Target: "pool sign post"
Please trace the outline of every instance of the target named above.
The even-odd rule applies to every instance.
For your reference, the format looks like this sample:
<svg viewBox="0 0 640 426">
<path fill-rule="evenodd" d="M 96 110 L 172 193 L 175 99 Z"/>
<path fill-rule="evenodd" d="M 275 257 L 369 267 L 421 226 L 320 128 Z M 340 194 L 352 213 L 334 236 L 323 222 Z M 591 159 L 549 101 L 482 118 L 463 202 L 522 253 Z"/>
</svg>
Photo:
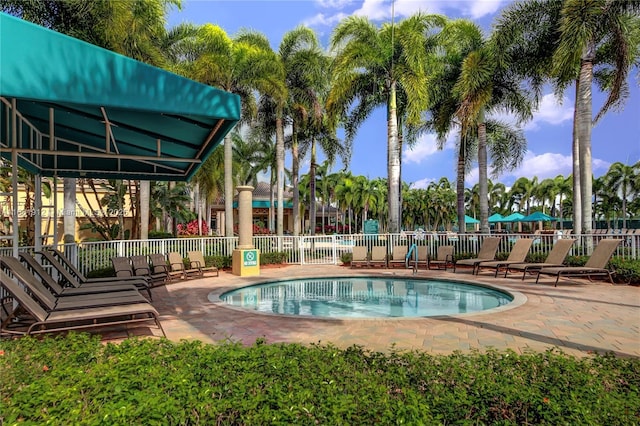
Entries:
<svg viewBox="0 0 640 426">
<path fill-rule="evenodd" d="M 260 274 L 260 259 L 259 250 L 255 249 L 252 242 L 252 225 L 253 221 L 252 212 L 252 192 L 254 188 L 251 186 L 238 186 L 238 208 L 239 224 L 238 228 L 239 238 L 238 247 L 232 252 L 232 274 L 242 276 L 256 276 Z"/>
</svg>

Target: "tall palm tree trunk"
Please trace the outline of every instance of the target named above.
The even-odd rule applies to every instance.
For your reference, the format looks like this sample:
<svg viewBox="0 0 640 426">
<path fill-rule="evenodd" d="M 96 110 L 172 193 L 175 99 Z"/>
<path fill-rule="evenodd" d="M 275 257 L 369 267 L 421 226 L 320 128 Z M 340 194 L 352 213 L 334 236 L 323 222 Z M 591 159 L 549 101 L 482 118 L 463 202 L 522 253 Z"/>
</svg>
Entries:
<svg viewBox="0 0 640 426">
<path fill-rule="evenodd" d="M 282 115 L 282 107 L 279 105 L 276 120 L 276 160 L 277 176 L 276 175 L 277 188 L 276 226 L 278 236 L 283 236 L 284 220 L 284 213 L 283 209 L 284 195 L 284 159 L 285 155 L 284 142 L 284 129 Z"/>
<path fill-rule="evenodd" d="M 594 46 L 588 45 L 581 61 L 578 103 L 576 106 L 578 120 L 578 133 L 579 145 L 581 198 L 582 212 L 582 232 L 585 234 L 591 234 L 592 230 L 592 171 L 591 140 L 592 116 L 592 96 L 593 58 Z"/>
<path fill-rule="evenodd" d="M 461 135 L 459 146 L 458 158 L 456 176 L 457 212 L 459 233 L 465 233 L 466 229 L 465 220 L 465 208 L 464 191 L 465 169 L 465 158 L 466 154 L 465 149 L 465 140 Z M 437 219 L 434 225 L 437 230 L 438 221 Z"/>
<path fill-rule="evenodd" d="M 309 170 L 310 204 L 309 220 L 310 224 L 310 235 L 314 236 L 316 227 L 316 211 L 317 207 L 316 202 L 316 149 L 315 140 L 312 140 L 311 145 L 310 172 Z"/>
<path fill-rule="evenodd" d="M 225 196 L 224 194 L 225 220 L 225 237 L 229 237 L 233 236 L 233 176 L 232 172 L 233 150 L 231 132 L 224 137 L 224 188 Z"/>
<path fill-rule="evenodd" d="M 300 205 L 299 196 L 299 148 L 296 134 L 297 130 L 295 120 L 292 125 L 292 137 L 293 141 L 292 146 L 292 169 L 293 209 L 293 235 L 296 236 L 300 235 L 301 225 L 299 203 Z"/>
<path fill-rule="evenodd" d="M 484 121 L 484 112 L 482 109 L 479 114 L 478 137 L 478 154 L 479 176 L 479 191 L 480 223 L 480 229 L 482 233 L 487 234 L 491 231 L 488 222 L 488 209 L 489 211 L 488 196 L 487 146 L 486 129 L 486 125 Z"/>
<path fill-rule="evenodd" d="M 399 217 L 400 185 L 400 159 L 398 135 L 396 98 L 396 87 L 395 82 L 391 82 L 388 110 L 388 212 L 388 233 L 395 233 L 399 232 Z"/>
<path fill-rule="evenodd" d="M 576 79 L 575 88 L 575 95 L 574 110 L 572 151 L 573 161 L 573 223 L 574 233 L 580 234 L 582 229 L 582 213 L 581 192 L 580 149 L 578 129 L 578 107 L 580 92 L 580 81 Z"/>
</svg>

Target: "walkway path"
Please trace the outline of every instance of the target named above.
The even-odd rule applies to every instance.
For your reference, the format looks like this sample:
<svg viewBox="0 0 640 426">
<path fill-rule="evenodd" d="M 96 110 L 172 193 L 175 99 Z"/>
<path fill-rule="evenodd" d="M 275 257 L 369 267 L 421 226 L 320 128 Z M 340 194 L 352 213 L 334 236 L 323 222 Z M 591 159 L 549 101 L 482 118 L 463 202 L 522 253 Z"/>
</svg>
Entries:
<svg viewBox="0 0 640 426">
<path fill-rule="evenodd" d="M 437 318 L 340 320 L 291 317 L 254 313 L 226 306 L 214 297 L 212 303 L 208 297 L 211 293 L 218 295 L 227 290 L 267 280 L 291 278 L 356 275 L 386 275 L 411 276 L 411 272 L 400 269 L 361 270 L 329 265 L 305 266 L 291 266 L 262 269 L 260 277 L 238 277 L 224 271 L 219 276 L 175 283 L 154 290 L 154 304 L 160 312 L 163 326 L 170 340 L 197 339 L 211 343 L 228 339 L 250 345 L 262 337 L 268 342 L 331 343 L 342 348 L 355 344 L 377 351 L 386 351 L 392 348 L 422 350 L 437 354 L 493 348 L 502 350 L 508 348 L 520 353 L 557 347 L 566 353 L 581 356 L 593 353 L 614 352 L 621 356 L 640 356 L 640 287 L 614 285 L 583 280 L 562 280 L 556 289 L 549 278 L 536 285 L 533 280 L 495 278 L 489 273 L 481 273 L 477 281 L 496 285 L 516 293 L 523 302 L 520 306 L 495 312 Z M 450 272 L 420 271 L 419 277 L 441 277 L 473 280 L 470 271 Z M 110 334 L 109 339 L 125 337 L 124 330 Z M 149 330 L 137 328 L 128 332 L 146 334 Z"/>
</svg>

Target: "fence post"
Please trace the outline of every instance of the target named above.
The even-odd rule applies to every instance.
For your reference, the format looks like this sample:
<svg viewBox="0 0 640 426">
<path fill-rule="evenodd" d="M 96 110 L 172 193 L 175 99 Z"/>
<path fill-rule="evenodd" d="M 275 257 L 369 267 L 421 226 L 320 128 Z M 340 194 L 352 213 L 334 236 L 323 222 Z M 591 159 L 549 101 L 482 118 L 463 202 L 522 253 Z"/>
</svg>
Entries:
<svg viewBox="0 0 640 426">
<path fill-rule="evenodd" d="M 338 263 L 337 254 L 337 239 L 335 234 L 331 236 L 332 243 L 333 263 L 335 265 L 339 264 Z"/>
</svg>

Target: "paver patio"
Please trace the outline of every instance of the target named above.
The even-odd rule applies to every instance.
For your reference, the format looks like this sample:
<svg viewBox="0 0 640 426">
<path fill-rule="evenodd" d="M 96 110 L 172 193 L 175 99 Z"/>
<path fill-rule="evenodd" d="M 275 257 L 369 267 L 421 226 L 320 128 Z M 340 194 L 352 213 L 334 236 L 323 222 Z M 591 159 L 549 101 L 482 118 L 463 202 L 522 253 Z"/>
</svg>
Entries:
<svg viewBox="0 0 640 426">
<path fill-rule="evenodd" d="M 332 265 L 293 265 L 277 268 L 264 268 L 259 277 L 239 277 L 223 271 L 219 276 L 174 283 L 154 290 L 154 304 L 161 314 L 161 321 L 169 339 L 176 341 L 183 339 L 196 339 L 210 343 L 228 339 L 250 345 L 262 337 L 268 342 L 331 343 L 342 348 L 355 344 L 377 351 L 387 351 L 392 347 L 403 350 L 422 350 L 437 354 L 447 354 L 456 351 L 484 350 L 488 348 L 511 349 L 517 352 L 540 351 L 556 347 L 569 354 L 583 356 L 594 353 L 613 352 L 621 356 L 640 357 L 640 287 L 610 284 L 579 279 L 572 280 L 564 279 L 555 288 L 551 279 L 536 285 L 531 278 L 526 280 L 495 278 L 489 273 L 472 276 L 470 271 L 449 272 L 420 270 L 416 276 L 470 280 L 495 285 L 515 293 L 521 301 L 520 306 L 488 312 L 433 318 L 343 319 L 322 319 L 257 313 L 225 305 L 216 297 L 228 290 L 264 281 L 308 277 L 392 275 L 408 277 L 413 273 L 408 270 L 358 270 Z M 118 339 L 130 334 L 142 335 L 157 331 L 138 328 L 111 332 L 106 339 Z"/>
</svg>

